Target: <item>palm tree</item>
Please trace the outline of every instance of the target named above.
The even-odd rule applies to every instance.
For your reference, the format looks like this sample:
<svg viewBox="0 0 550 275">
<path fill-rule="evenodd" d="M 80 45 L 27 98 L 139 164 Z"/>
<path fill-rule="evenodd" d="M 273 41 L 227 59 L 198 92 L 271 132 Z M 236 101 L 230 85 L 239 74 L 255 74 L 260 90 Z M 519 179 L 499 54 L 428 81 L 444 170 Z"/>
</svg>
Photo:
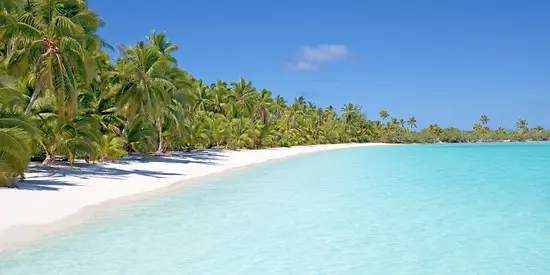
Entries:
<svg viewBox="0 0 550 275">
<path fill-rule="evenodd" d="M 124 137 L 117 136 L 117 135 L 113 133 L 111 134 L 106 134 L 102 136 L 99 142 L 95 142 L 92 144 L 96 147 L 95 149 L 97 152 L 99 161 L 103 161 L 106 158 L 118 159 L 123 156 L 127 156 L 127 151 L 123 149 L 126 144 L 126 141 Z"/>
<path fill-rule="evenodd" d="M 388 112 L 389 111 L 383 110 L 381 110 L 379 114 L 381 119 L 383 120 L 381 121 L 385 123 L 386 119 L 388 119 L 390 116 Z"/>
<path fill-rule="evenodd" d="M 266 89 L 262 89 L 259 94 L 257 103 L 256 108 L 257 109 L 256 114 L 256 118 L 260 120 L 265 126 L 266 124 L 267 126 L 270 115 L 270 110 L 273 103 L 272 92 Z"/>
<path fill-rule="evenodd" d="M 330 105 L 325 108 L 325 120 L 328 121 L 332 121 L 337 119 L 337 115 L 335 111 L 333 106 L 331 105 Z"/>
<path fill-rule="evenodd" d="M 126 110 L 126 122 L 122 133 L 125 133 L 131 120 L 139 114 L 141 119 L 153 118 L 157 127 L 159 143 L 158 144 L 158 151 L 163 150 L 163 138 L 162 134 L 163 116 L 163 110 L 170 102 L 172 98 L 171 94 L 176 88 L 169 77 L 165 73 L 173 62 L 158 51 L 155 47 L 148 46 L 143 43 L 139 43 L 130 47 L 119 46 L 119 50 L 124 55 L 125 59 L 119 59 L 117 66 L 118 70 L 111 73 L 114 78 L 118 92 L 118 106 L 119 110 Z"/>
<path fill-rule="evenodd" d="M 226 117 L 220 114 L 216 114 L 208 120 L 208 124 L 209 134 L 213 143 L 215 144 L 218 149 L 231 135 L 230 127 L 229 122 Z"/>
<path fill-rule="evenodd" d="M 432 134 L 437 136 L 441 135 L 442 131 L 441 127 L 436 124 L 430 124 L 427 130 L 428 130 L 428 132 Z"/>
<path fill-rule="evenodd" d="M 341 117 L 343 121 L 344 125 L 344 130 L 347 140 L 348 141 L 357 142 L 358 140 L 357 136 L 358 128 L 355 124 L 356 124 L 357 120 L 361 118 L 361 110 L 360 112 L 361 107 L 357 105 L 353 105 L 352 103 L 347 103 L 342 109 L 342 115 Z"/>
<path fill-rule="evenodd" d="M 521 118 L 516 122 L 515 127 L 519 130 L 525 132 L 528 130 L 528 124 L 526 120 Z"/>
<path fill-rule="evenodd" d="M 272 107 L 275 118 L 275 119 L 279 119 L 283 117 L 284 112 L 287 107 L 286 104 L 286 102 L 282 96 L 278 95 L 277 95 L 274 100 L 273 105 Z"/>
<path fill-rule="evenodd" d="M 231 141 L 232 146 L 237 147 L 241 147 L 250 148 L 254 147 L 254 139 L 259 133 L 255 128 L 253 123 L 250 118 L 235 118 L 231 121 L 232 139 L 232 143 Z"/>
<path fill-rule="evenodd" d="M 27 166 L 32 152 L 32 148 L 36 141 L 39 137 L 35 126 L 32 122 L 29 116 L 23 115 L 22 110 L 18 107 L 22 102 L 23 96 L 18 87 L 18 84 L 16 79 L 5 74 L 5 67 L 1 66 L 0 69 L 0 186 L 13 187 L 17 187 L 13 178 L 20 176 L 22 179 Z"/>
<path fill-rule="evenodd" d="M 93 144 L 97 144 L 101 142 L 100 123 L 95 117 L 76 117 L 70 120 L 61 119 L 55 114 L 49 116 L 45 116 L 41 118 L 42 129 L 45 133 L 41 143 L 44 148 L 46 156 L 42 164 L 47 166 L 52 164 L 54 160 L 53 156 L 61 155 L 67 157 L 71 166 L 77 158 L 82 157 L 95 159 L 97 151 Z"/>
<path fill-rule="evenodd" d="M 30 158 L 33 128 L 26 120 L 24 116 L 14 113 L 2 111 L 0 113 L 0 186 L 16 187 L 13 179 L 17 176 L 23 177 L 24 172 L 26 169 Z"/>
<path fill-rule="evenodd" d="M 119 135 L 124 124 L 124 117 L 117 112 L 116 103 L 116 93 L 108 87 L 107 81 L 102 81 L 105 83 L 98 83 L 90 86 L 89 89 L 82 89 L 78 99 L 79 113 L 82 116 L 86 116 L 95 117 L 100 123 L 102 132 L 107 133 L 113 133 Z M 38 110 L 41 108 L 34 108 Z"/>
<path fill-rule="evenodd" d="M 148 44 L 153 47 L 157 49 L 160 53 L 168 59 L 174 64 L 176 64 L 176 59 L 171 56 L 171 53 L 178 50 L 178 46 L 174 44 L 169 40 L 167 38 L 165 33 L 163 32 L 157 34 L 155 30 L 153 30 L 150 36 L 146 38 Z"/>
<path fill-rule="evenodd" d="M 154 150 L 153 139 L 157 133 L 152 123 L 148 121 L 136 120 L 132 120 L 129 125 L 127 131 L 123 134 L 123 138 L 126 140 L 127 144 L 129 150 L 135 152 L 146 153 L 146 154 Z"/>
<path fill-rule="evenodd" d="M 21 77 L 31 76 L 34 84 L 30 100 L 25 110 L 25 114 L 30 113 L 37 98 L 45 92 L 56 99 L 56 109 L 61 118 L 65 117 L 66 112 L 71 117 L 76 115 L 77 106 L 78 82 L 88 83 L 98 76 L 95 72 L 90 52 L 97 51 L 102 44 L 100 39 L 93 32 L 103 24 L 100 18 L 92 11 L 88 9 L 85 1 L 79 0 L 52 0 L 50 1 L 27 1 L 19 13 L 2 15 L 8 20 L 2 20 L 2 41 L 10 41 L 10 67 L 12 72 Z"/>
<path fill-rule="evenodd" d="M 486 126 L 489 120 L 488 116 L 484 114 L 484 115 L 481 116 L 479 120 L 481 123 L 481 124 L 485 126 L 485 124 Z"/>
<path fill-rule="evenodd" d="M 14 110 L 14 104 L 18 104 L 22 95 L 17 89 L 17 84 L 16 80 L 5 75 L 0 75 L 0 186 L 15 187 L 14 177 L 18 176 L 22 177 L 27 167 L 30 158 L 33 139 L 36 139 L 36 129 L 27 116 L 25 116 L 19 112 Z"/>
<path fill-rule="evenodd" d="M 394 117 L 392 118 L 391 119 L 391 126 L 399 126 L 400 124 L 398 119 Z"/>
<path fill-rule="evenodd" d="M 219 113 L 223 113 L 224 111 L 224 107 L 227 101 L 228 92 L 226 83 L 220 80 L 218 80 L 216 84 L 212 84 L 210 88 L 211 99 L 211 103 L 213 107 L 213 111 Z"/>
<path fill-rule="evenodd" d="M 250 81 L 246 81 L 241 77 L 238 82 L 235 81 L 231 81 L 230 97 L 235 103 L 236 110 L 236 114 L 241 116 L 252 117 L 253 115 L 254 109 L 258 94 Z"/>
<path fill-rule="evenodd" d="M 403 118 L 400 118 L 399 120 L 399 124 L 401 128 L 404 128 L 405 126 L 405 122 Z"/>
<path fill-rule="evenodd" d="M 303 110 L 301 111 L 305 111 L 306 105 L 306 101 L 304 96 L 299 96 L 299 97 L 294 99 L 300 107 Z"/>
<path fill-rule="evenodd" d="M 473 126 L 473 131 L 477 133 L 481 132 L 482 128 L 481 124 L 479 123 L 475 123 Z"/>
<path fill-rule="evenodd" d="M 298 119 L 304 114 L 303 107 L 303 97 L 298 97 L 300 98 L 295 98 L 293 102 L 289 107 L 287 110 L 287 117 L 289 120 L 289 126 L 288 130 L 293 129 L 297 127 Z"/>
<path fill-rule="evenodd" d="M 417 124 L 417 122 L 414 116 L 413 116 L 409 118 L 407 122 L 408 126 L 409 126 L 411 131 L 412 131 L 413 127 L 416 128 L 417 128 L 416 122 Z"/>
<path fill-rule="evenodd" d="M 208 86 L 202 83 L 202 80 L 197 80 L 193 85 L 192 89 L 190 90 L 191 98 L 191 99 L 193 103 L 192 110 L 195 111 L 206 111 L 208 110 L 210 105 L 212 105 L 210 90 Z"/>
<path fill-rule="evenodd" d="M 341 116 L 344 122 L 345 123 L 349 123 L 353 120 L 355 113 L 355 107 L 352 102 L 347 104 L 343 106 L 345 107 L 342 107 L 342 114 Z"/>
<path fill-rule="evenodd" d="M 312 127 L 314 130 L 314 134 L 316 137 L 316 138 L 318 142 L 320 137 L 319 137 L 321 126 L 323 126 L 324 122 L 324 112 L 322 108 L 315 108 L 315 109 L 313 117 L 313 123 Z"/>
</svg>

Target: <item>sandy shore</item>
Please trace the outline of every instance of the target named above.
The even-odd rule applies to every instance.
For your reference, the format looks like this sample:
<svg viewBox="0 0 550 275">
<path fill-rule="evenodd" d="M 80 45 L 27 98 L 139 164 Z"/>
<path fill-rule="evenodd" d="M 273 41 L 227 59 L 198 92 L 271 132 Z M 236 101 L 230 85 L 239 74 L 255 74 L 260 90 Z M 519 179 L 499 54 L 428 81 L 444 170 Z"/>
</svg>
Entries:
<svg viewBox="0 0 550 275">
<path fill-rule="evenodd" d="M 19 184 L 20 189 L 10 189 L 0 188 L 0 206 L 3 210 L 0 219 L 0 250 L 9 249 L 12 245 L 34 239 L 55 231 L 70 224 L 55 224 L 69 217 L 74 217 L 76 213 L 85 208 L 122 198 L 136 195 L 167 187 L 177 182 L 224 171 L 235 168 L 298 155 L 322 151 L 355 147 L 379 146 L 384 144 L 369 143 L 371 144 L 349 144 L 302 146 L 297 147 L 239 151 L 213 150 L 199 150 L 187 153 L 170 153 L 165 156 L 133 156 L 125 158 L 119 163 L 88 164 L 78 163 L 72 168 L 65 166 L 49 167 L 31 166 L 26 176 L 26 181 Z M 73 220 L 72 224 L 82 222 L 82 218 Z"/>
</svg>

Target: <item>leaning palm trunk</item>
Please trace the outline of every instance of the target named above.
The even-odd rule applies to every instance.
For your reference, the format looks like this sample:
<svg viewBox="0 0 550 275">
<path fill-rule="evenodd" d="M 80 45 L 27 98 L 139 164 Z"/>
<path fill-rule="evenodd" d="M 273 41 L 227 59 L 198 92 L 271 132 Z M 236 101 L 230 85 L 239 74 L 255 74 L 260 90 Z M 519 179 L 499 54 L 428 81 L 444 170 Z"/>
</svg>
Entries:
<svg viewBox="0 0 550 275">
<path fill-rule="evenodd" d="M 54 159 L 52 157 L 51 159 L 50 153 L 49 155 L 46 151 L 46 156 L 44 160 L 42 161 L 41 165 L 44 166 L 51 166 L 53 163 Z"/>
<path fill-rule="evenodd" d="M 41 77 L 38 81 L 34 91 L 32 95 L 29 103 L 25 111 L 25 115 L 29 114 L 30 113 L 35 102 L 40 92 L 42 84 L 42 79 Z"/>
<path fill-rule="evenodd" d="M 42 161 L 41 165 L 44 166 L 50 166 L 52 165 L 54 160 L 51 156 L 49 152 L 44 144 L 45 143 L 40 142 L 40 144 L 43 148 L 46 155 L 44 160 Z"/>
<path fill-rule="evenodd" d="M 129 113 L 127 116 L 127 117 L 124 127 L 122 131 L 122 135 L 123 137 L 126 132 L 129 126 L 130 122 L 130 117 L 131 117 Z"/>
<path fill-rule="evenodd" d="M 29 114 L 31 112 L 33 105 L 41 91 L 43 79 L 40 75 L 37 82 L 34 90 L 29 103 L 25 111 L 25 115 Z M 38 69 L 42 61 L 42 55 L 40 55 L 34 68 L 34 75 L 37 75 Z"/>
</svg>

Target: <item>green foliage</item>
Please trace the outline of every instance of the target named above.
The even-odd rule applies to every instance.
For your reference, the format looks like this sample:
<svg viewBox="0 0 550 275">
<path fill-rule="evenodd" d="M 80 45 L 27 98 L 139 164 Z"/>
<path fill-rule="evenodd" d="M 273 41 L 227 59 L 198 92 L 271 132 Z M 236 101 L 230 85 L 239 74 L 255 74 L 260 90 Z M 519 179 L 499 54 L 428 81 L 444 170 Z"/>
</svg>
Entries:
<svg viewBox="0 0 550 275">
<path fill-rule="evenodd" d="M 92 144 L 96 151 L 98 159 L 101 161 L 105 160 L 107 158 L 114 159 L 118 159 L 128 154 L 124 147 L 126 145 L 126 141 L 124 137 L 120 137 L 113 134 L 105 134 L 101 137 L 100 142 L 93 142 Z"/>
<path fill-rule="evenodd" d="M 54 157 L 59 155 L 67 157 L 71 166 L 76 158 L 96 159 L 97 153 L 92 143 L 100 143 L 101 136 L 100 127 L 100 123 L 93 117 L 77 117 L 69 121 L 65 121 L 54 114 L 43 121 L 44 124 L 42 128 L 44 132 L 42 141 L 44 145 L 46 156 L 44 164 L 48 165 L 52 163 Z"/>
<path fill-rule="evenodd" d="M 38 131 L 33 123 L 17 109 L 17 104 L 20 103 L 23 96 L 17 88 L 16 80 L 10 76 L 4 75 L 0 75 L 0 186 L 15 187 L 14 178 L 18 176 L 22 177 L 27 167 L 30 157 L 32 151 L 33 139 Z"/>
<path fill-rule="evenodd" d="M 127 131 L 124 134 L 124 138 L 127 142 L 127 145 L 130 152 L 134 152 L 147 153 L 151 152 L 155 147 L 156 132 L 154 126 L 151 122 L 135 120 L 129 124 Z"/>
<path fill-rule="evenodd" d="M 473 138 L 472 133 L 469 133 L 456 128 L 451 127 L 442 130 L 439 136 L 439 141 L 447 143 L 460 143 L 469 142 L 474 139 Z"/>
<path fill-rule="evenodd" d="M 26 121 L 26 118 L 16 113 L 4 112 L 0 111 L 0 186 L 14 187 L 13 177 L 22 176 L 27 167 L 30 158 L 32 138 L 34 135 L 34 127 Z"/>
<path fill-rule="evenodd" d="M 260 133 L 250 118 L 240 118 L 234 118 L 231 122 L 230 126 L 231 130 L 231 138 L 229 146 L 233 149 L 240 148 L 255 148 L 255 139 Z"/>
</svg>

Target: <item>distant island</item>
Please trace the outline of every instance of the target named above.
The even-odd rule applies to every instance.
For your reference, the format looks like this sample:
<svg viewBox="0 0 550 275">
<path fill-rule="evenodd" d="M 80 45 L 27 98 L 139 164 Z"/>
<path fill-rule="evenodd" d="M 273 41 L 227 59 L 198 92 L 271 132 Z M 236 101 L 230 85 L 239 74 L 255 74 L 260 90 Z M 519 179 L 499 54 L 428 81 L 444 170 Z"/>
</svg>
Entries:
<svg viewBox="0 0 550 275">
<path fill-rule="evenodd" d="M 103 24 L 101 17 L 87 6 L 86 1 L 13 1 L 0 2 L 1 19 L 0 25 L 0 186 L 14 186 L 14 179 L 23 176 L 31 159 L 48 166 L 58 157 L 66 158 L 71 165 L 77 158 L 93 162 L 120 158 L 131 152 L 145 153 L 186 150 L 205 148 L 249 149 L 319 144 L 376 142 L 387 143 L 422 143 L 500 141 L 542 141 L 550 139 L 550 132 L 541 127 L 529 128 L 527 120 L 521 119 L 514 124 L 516 130 L 490 129 L 487 125 L 489 117 L 483 114 L 468 132 L 455 128 L 442 128 L 435 124 L 423 129 L 417 129 L 417 122 L 414 116 L 406 119 L 393 117 L 385 110 L 380 111 L 378 119 L 367 118 L 360 105 L 350 103 L 340 107 L 320 107 L 300 96 L 289 101 L 265 88 L 260 89 L 244 78 L 227 82 L 220 80 L 212 84 L 204 83 L 177 66 L 172 53 L 179 49 L 164 34 L 153 31 L 145 40 L 134 45 L 118 46 L 119 57 L 113 60 L 104 50 L 112 47 L 96 34 Z"/>
</svg>

